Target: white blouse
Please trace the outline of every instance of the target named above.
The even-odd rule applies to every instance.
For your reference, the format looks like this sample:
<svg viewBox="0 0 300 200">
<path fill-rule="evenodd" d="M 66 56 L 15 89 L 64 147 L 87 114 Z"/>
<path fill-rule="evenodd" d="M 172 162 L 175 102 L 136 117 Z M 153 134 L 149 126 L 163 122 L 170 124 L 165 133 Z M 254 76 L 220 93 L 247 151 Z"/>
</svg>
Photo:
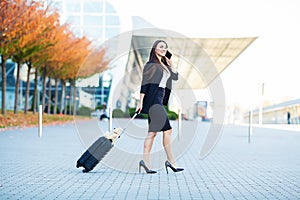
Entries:
<svg viewBox="0 0 300 200">
<path fill-rule="evenodd" d="M 166 69 L 163 69 L 163 76 L 160 82 L 159 87 L 164 88 L 166 87 L 167 81 L 171 75 L 170 71 L 168 69 L 167 70 L 165 66 L 162 66 Z"/>
</svg>

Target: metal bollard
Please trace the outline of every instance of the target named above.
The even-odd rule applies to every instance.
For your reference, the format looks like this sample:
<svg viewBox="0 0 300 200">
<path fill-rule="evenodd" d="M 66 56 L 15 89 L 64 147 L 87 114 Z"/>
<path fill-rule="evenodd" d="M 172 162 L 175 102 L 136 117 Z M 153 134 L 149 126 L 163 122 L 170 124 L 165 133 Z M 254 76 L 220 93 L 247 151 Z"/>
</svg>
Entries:
<svg viewBox="0 0 300 200">
<path fill-rule="evenodd" d="M 38 129 L 38 136 L 41 137 L 42 137 L 42 120 L 43 110 L 43 106 L 41 105 L 39 105 L 39 111 L 38 124 L 39 124 Z"/>
<path fill-rule="evenodd" d="M 112 108 L 109 107 L 108 109 L 109 111 L 108 121 L 109 125 L 108 123 L 109 129 L 109 131 L 108 129 L 109 133 L 112 133 L 113 130 L 112 125 Z"/>
<path fill-rule="evenodd" d="M 251 143 L 252 129 L 253 114 L 253 113 L 252 109 L 249 113 L 249 124 L 248 139 L 248 143 Z"/>
<path fill-rule="evenodd" d="M 178 140 L 182 139 L 181 138 L 182 129 L 181 131 L 182 124 L 182 116 L 181 109 L 178 109 Z"/>
</svg>

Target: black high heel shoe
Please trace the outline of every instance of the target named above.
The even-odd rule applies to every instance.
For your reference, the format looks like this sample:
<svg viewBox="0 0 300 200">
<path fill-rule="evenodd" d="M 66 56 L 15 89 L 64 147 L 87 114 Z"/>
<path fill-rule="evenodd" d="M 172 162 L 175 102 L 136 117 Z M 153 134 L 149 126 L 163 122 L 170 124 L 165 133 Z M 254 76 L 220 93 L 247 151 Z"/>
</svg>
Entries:
<svg viewBox="0 0 300 200">
<path fill-rule="evenodd" d="M 153 174 L 158 172 L 148 169 L 148 168 L 142 159 L 139 163 L 139 173 L 141 173 L 141 167 L 143 167 L 145 169 L 146 173 Z"/>
<path fill-rule="evenodd" d="M 177 168 L 173 167 L 171 163 L 169 161 L 165 161 L 165 165 L 167 174 L 168 174 L 168 167 L 170 167 L 173 171 L 174 172 L 179 172 L 185 170 L 182 168 Z"/>
</svg>

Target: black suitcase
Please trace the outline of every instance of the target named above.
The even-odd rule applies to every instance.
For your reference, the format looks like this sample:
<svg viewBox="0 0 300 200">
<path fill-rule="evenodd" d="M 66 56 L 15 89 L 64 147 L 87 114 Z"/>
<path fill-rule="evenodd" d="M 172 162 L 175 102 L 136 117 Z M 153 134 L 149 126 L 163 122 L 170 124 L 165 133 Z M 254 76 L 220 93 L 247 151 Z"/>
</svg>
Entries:
<svg viewBox="0 0 300 200">
<path fill-rule="evenodd" d="M 94 169 L 94 168 L 104 157 L 112 148 L 117 139 L 121 137 L 119 136 L 125 131 L 128 126 L 136 116 L 139 112 L 135 112 L 135 113 L 124 129 L 119 128 L 115 128 L 113 134 L 111 135 L 107 132 L 106 135 L 101 137 L 94 142 L 77 161 L 76 166 L 77 168 L 81 167 L 85 168 L 81 171 L 85 173 L 86 173 Z"/>
<path fill-rule="evenodd" d="M 110 151 L 113 146 L 112 141 L 108 139 L 104 136 L 102 136 L 93 143 L 78 160 L 76 166 L 77 168 L 81 167 L 85 168 L 83 170 L 84 173 L 86 173 L 94 169 L 94 168 L 106 154 Z"/>
</svg>

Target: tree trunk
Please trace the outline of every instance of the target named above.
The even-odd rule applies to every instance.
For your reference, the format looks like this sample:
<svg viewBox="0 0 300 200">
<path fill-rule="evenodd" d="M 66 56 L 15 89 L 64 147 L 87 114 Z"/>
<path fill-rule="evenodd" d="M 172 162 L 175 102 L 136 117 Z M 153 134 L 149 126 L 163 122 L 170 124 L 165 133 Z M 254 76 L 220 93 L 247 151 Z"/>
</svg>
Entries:
<svg viewBox="0 0 300 200">
<path fill-rule="evenodd" d="M 1 106 L 2 110 L 2 114 L 5 115 L 6 113 L 6 58 L 3 58 L 5 57 L 1 55 L 1 59 L 2 73 L 2 108 Z"/>
<path fill-rule="evenodd" d="M 26 86 L 25 101 L 24 115 L 25 114 L 29 113 L 27 112 L 28 104 L 29 95 L 30 85 L 30 75 L 31 67 L 32 69 L 31 63 L 28 63 L 27 79 Z"/>
<path fill-rule="evenodd" d="M 69 103 L 69 114 L 72 115 L 72 111 L 73 99 L 73 87 L 72 80 L 70 80 L 70 88 Z"/>
<path fill-rule="evenodd" d="M 17 114 L 18 110 L 18 105 L 19 93 L 20 77 L 20 68 L 21 62 L 19 61 L 17 61 L 17 75 L 16 80 L 15 95 L 14 110 L 14 114 Z"/>
<path fill-rule="evenodd" d="M 63 107 L 65 110 L 65 100 L 64 102 L 65 96 L 65 81 L 63 80 L 61 80 L 61 88 L 62 86 L 61 90 L 60 103 L 60 114 L 63 114 Z"/>
<path fill-rule="evenodd" d="M 76 115 L 76 98 L 77 94 L 76 89 L 75 80 L 72 81 L 73 85 L 73 115 Z"/>
<path fill-rule="evenodd" d="M 44 113 L 45 106 L 45 102 L 46 90 L 46 77 L 47 79 L 46 74 L 46 68 L 44 68 L 43 71 L 43 85 L 42 100 L 42 109 L 43 111 L 42 112 Z"/>
<path fill-rule="evenodd" d="M 67 109 L 68 111 L 68 105 L 67 101 L 68 101 L 65 97 L 64 106 L 64 112 L 65 110 L 64 114 L 67 115 L 68 114 Z M 65 81 L 65 96 L 69 96 L 67 94 L 66 83 Z"/>
<path fill-rule="evenodd" d="M 52 88 L 51 82 L 51 78 L 49 78 L 48 85 L 48 105 L 47 103 L 48 107 L 47 113 L 50 114 L 51 112 L 51 86 Z"/>
<path fill-rule="evenodd" d="M 57 109 L 58 95 L 58 78 L 55 78 L 55 94 L 54 107 L 53 114 L 57 114 Z"/>
<path fill-rule="evenodd" d="M 39 92 L 37 87 L 38 85 L 38 69 L 35 69 L 35 73 L 34 86 L 33 101 L 32 106 L 33 114 L 35 114 L 37 109 L 37 97 L 39 96 L 38 93 Z"/>
</svg>

